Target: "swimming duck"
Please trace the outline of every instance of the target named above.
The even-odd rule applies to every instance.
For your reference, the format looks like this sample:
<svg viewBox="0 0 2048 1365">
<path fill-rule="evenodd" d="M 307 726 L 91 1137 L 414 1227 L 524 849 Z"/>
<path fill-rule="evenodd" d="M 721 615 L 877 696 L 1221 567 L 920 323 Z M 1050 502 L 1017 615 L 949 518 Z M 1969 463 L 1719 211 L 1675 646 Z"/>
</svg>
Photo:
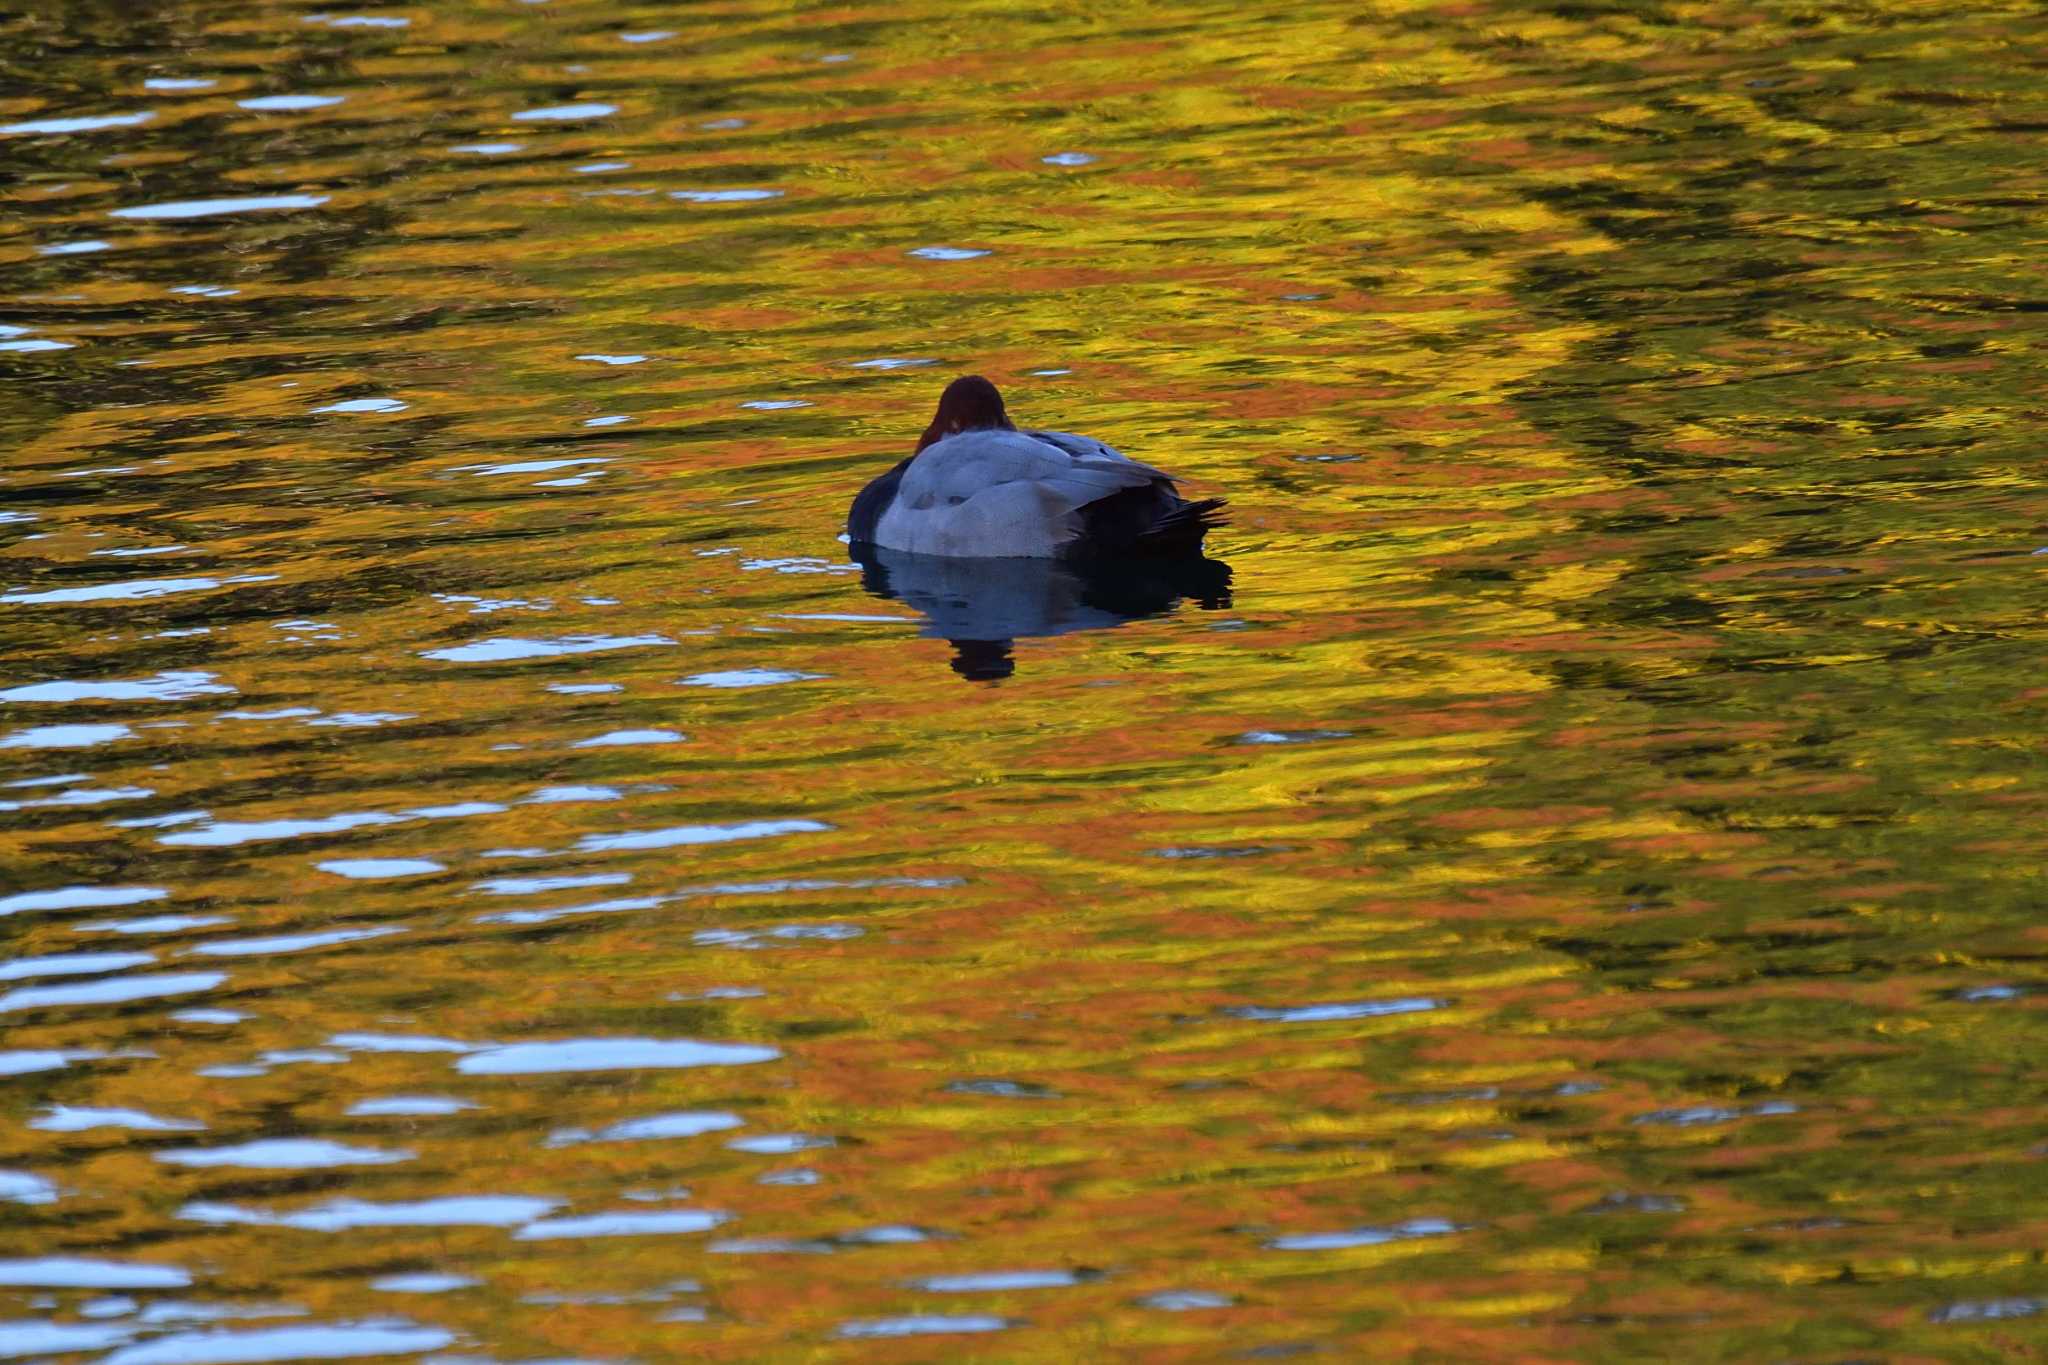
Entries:
<svg viewBox="0 0 2048 1365">
<path fill-rule="evenodd" d="M 1172 477 L 1089 437 L 1056 431 L 1020 430 L 1010 421 L 996 385 L 973 374 L 949 383 L 913 455 L 870 482 L 854 499 L 846 527 L 851 541 L 924 555 L 972 558 L 1104 558 L 1196 555 L 1207 530 L 1221 523 L 1222 499 L 1185 500 L 1177 493 Z"/>
</svg>

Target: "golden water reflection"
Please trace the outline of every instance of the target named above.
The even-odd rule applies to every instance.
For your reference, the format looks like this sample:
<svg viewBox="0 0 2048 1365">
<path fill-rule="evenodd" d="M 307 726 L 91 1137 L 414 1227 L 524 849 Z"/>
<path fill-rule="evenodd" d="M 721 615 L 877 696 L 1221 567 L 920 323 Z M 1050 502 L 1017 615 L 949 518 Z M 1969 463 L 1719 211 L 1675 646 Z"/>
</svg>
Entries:
<svg viewBox="0 0 2048 1365">
<path fill-rule="evenodd" d="M 491 1359 L 1201 1359 L 1297 1348 L 1356 1358 L 2014 1359 L 2042 1343 L 2038 718 L 2044 512 L 2038 468 L 2039 16 L 2028 6 L 1548 10 L 1510 4 L 1147 8 L 653 6 L 548 4 L 58 6 L 10 25 L 0 325 L 8 457 L 0 487 L 0 1020 L 11 1146 L 0 1160 L 0 1343 L 120 1362 L 434 1354 Z M 945 376 L 993 376 L 1021 420 L 1093 433 L 1232 503 L 1210 546 L 1230 576 L 1110 600 L 1065 583 L 969 585 L 851 563 L 836 536 L 851 492 L 909 448 Z"/>
</svg>

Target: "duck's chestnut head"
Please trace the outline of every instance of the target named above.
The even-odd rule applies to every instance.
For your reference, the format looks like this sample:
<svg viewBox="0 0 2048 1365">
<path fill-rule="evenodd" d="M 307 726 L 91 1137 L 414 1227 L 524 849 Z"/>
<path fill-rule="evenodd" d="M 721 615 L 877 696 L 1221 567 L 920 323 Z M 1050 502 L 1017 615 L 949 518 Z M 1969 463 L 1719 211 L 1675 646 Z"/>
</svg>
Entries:
<svg viewBox="0 0 2048 1365">
<path fill-rule="evenodd" d="M 992 382 L 978 374 L 955 379 L 943 392 L 934 417 L 915 448 L 919 452 L 936 442 L 961 431 L 984 429 L 1015 429 L 1007 416 L 1001 394 Z"/>
</svg>

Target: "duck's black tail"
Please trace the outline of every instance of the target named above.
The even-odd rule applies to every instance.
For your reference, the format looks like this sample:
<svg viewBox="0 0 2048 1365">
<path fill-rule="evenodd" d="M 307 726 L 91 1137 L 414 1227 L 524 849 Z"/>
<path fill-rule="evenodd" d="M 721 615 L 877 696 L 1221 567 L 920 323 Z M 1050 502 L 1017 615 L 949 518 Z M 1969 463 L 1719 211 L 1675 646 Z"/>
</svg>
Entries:
<svg viewBox="0 0 2048 1365">
<path fill-rule="evenodd" d="M 1184 500 L 1161 480 L 1149 485 L 1122 490 L 1084 506 L 1080 511 L 1081 527 L 1070 556 L 1089 557 L 1169 557 L 1198 554 L 1207 531 L 1225 523 L 1220 513 L 1224 499 Z"/>
<path fill-rule="evenodd" d="M 1136 536 L 1131 547 L 1134 553 L 1149 555 L 1175 555 L 1199 552 L 1204 537 L 1210 529 L 1226 524 L 1222 511 L 1226 504 L 1223 498 L 1211 498 L 1194 501 L 1177 500 L 1177 505 L 1166 510 Z"/>
</svg>

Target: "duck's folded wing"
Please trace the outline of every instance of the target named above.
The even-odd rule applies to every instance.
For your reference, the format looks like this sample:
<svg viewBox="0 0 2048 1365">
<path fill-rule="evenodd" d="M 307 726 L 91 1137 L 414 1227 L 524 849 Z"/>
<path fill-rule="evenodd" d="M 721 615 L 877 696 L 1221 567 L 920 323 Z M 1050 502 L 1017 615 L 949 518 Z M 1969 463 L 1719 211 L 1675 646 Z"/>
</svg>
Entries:
<svg viewBox="0 0 2048 1365">
<path fill-rule="evenodd" d="M 1020 433 L 1037 441 L 1056 447 L 1077 462 L 1111 461 L 1144 472 L 1149 478 L 1171 480 L 1169 475 L 1153 467 L 1131 459 L 1120 451 L 1096 439 L 1072 433 L 1042 430 L 1030 430 Z"/>
<path fill-rule="evenodd" d="M 905 472 L 897 493 L 898 505 L 937 507 L 964 500 L 1000 485 L 1023 482 L 1037 486 L 1072 510 L 1122 489 L 1140 487 L 1167 476 L 1127 458 L 1100 443 L 1061 433 L 980 430 L 955 434 L 925 449 Z M 1041 436 L 1060 436 L 1064 440 L 1056 443 Z"/>
</svg>

